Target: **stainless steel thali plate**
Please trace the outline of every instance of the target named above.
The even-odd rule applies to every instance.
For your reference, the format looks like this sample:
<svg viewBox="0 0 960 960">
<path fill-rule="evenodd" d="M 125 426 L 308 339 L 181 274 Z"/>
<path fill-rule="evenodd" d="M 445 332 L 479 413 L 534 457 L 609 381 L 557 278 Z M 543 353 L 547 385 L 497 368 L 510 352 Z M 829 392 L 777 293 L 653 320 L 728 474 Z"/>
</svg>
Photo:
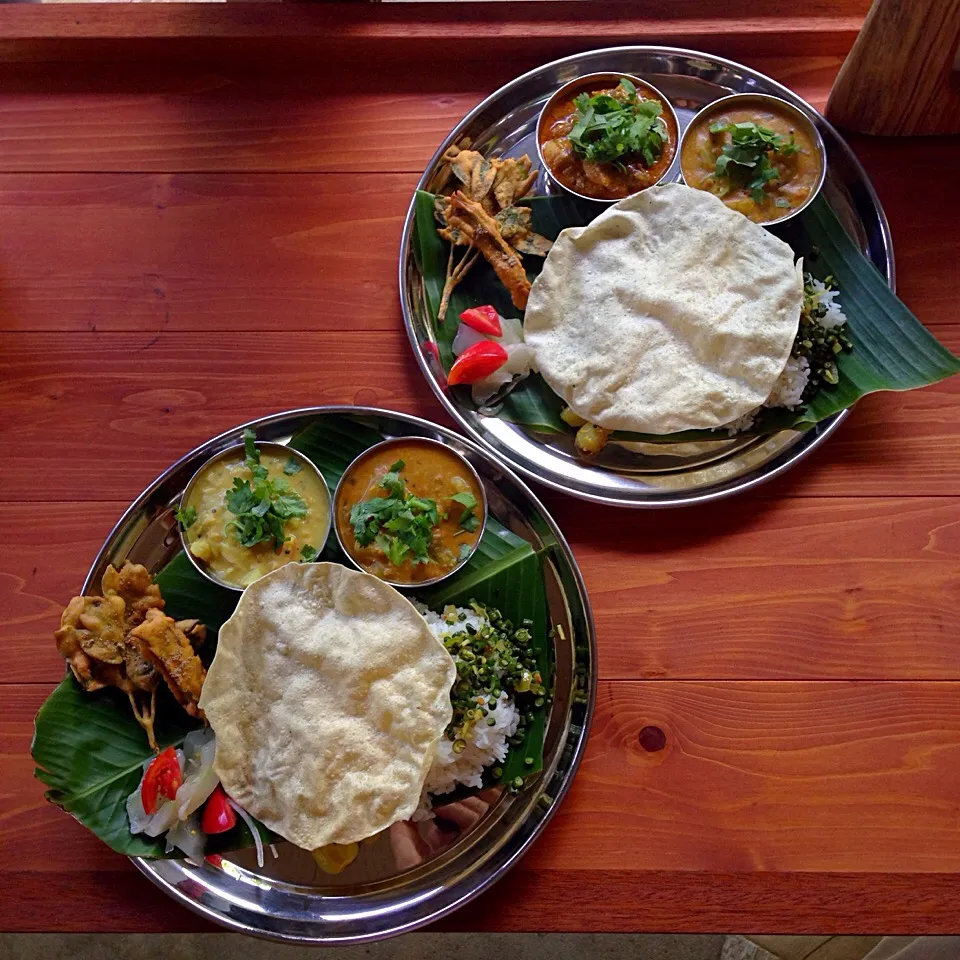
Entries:
<svg viewBox="0 0 960 960">
<path fill-rule="evenodd" d="M 680 506 L 722 498 L 751 488 L 784 472 L 825 441 L 848 415 L 845 410 L 804 433 L 785 431 L 766 437 L 710 442 L 710 452 L 684 456 L 651 456 L 611 444 L 594 463 L 585 463 L 573 453 L 572 435 L 559 438 L 538 434 L 494 417 L 486 417 L 448 392 L 420 344 L 432 338 L 432 323 L 413 249 L 414 205 L 412 201 L 404 226 L 400 254 L 400 293 L 405 325 L 420 368 L 436 396 L 468 434 L 523 474 L 550 487 L 587 500 L 629 507 L 652 508 Z M 837 216 L 893 289 L 895 281 L 893 250 L 887 221 L 870 182 L 849 146 L 829 123 L 788 88 L 738 63 L 694 51 L 665 47 L 632 46 L 597 50 L 558 60 L 523 75 L 491 95 L 466 116 L 440 146 L 420 180 L 417 189 L 432 190 L 442 165 L 441 156 L 451 145 L 470 146 L 490 157 L 536 155 L 536 123 L 542 105 L 559 86 L 583 74 L 604 71 L 626 72 L 651 82 L 670 99 L 677 113 L 682 131 L 696 112 L 707 103 L 734 92 L 767 93 L 783 98 L 811 116 L 825 143 L 828 160 L 824 194 Z M 543 194 L 555 191 L 541 172 L 534 193 Z"/>
<path fill-rule="evenodd" d="M 245 427 L 255 428 L 259 439 L 287 442 L 293 434 L 317 419 L 336 416 L 374 428 L 387 438 L 412 436 L 435 439 L 462 453 L 479 473 L 488 498 L 490 514 L 533 546 L 542 557 L 550 622 L 556 627 L 554 642 L 555 692 L 547 723 L 543 771 L 516 795 L 503 794 L 452 845 L 410 869 L 398 869 L 384 837 L 363 845 L 358 859 L 339 875 L 322 874 L 308 852 L 282 842 L 259 869 L 251 850 L 223 856 L 219 865 L 208 862 L 199 867 L 181 860 L 134 860 L 136 866 L 165 892 L 199 914 L 226 927 L 263 937 L 293 941 L 341 943 L 381 939 L 425 925 L 465 904 L 509 870 L 546 826 L 572 781 L 584 750 L 595 700 L 596 653 L 592 613 L 577 563 L 557 526 L 527 486 L 487 452 L 449 430 L 415 417 L 374 408 L 348 406 L 307 408 L 269 416 L 229 430 L 192 451 L 160 476 L 129 508 L 105 542 L 84 583 L 84 593 L 95 592 L 106 566 L 130 559 L 156 572 L 182 549 L 173 515 L 182 491 L 200 465 L 221 450 L 238 442 Z"/>
</svg>

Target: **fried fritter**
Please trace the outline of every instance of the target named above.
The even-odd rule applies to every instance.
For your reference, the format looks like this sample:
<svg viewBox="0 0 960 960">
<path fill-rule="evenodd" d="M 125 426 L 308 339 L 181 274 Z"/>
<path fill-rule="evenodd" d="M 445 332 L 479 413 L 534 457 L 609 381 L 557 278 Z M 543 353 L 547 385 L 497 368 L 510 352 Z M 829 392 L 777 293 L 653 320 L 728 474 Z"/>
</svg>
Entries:
<svg viewBox="0 0 960 960">
<path fill-rule="evenodd" d="M 61 628 L 55 632 L 58 649 L 65 658 L 73 664 L 70 654 L 79 651 L 88 658 L 107 664 L 115 665 L 123 663 L 125 649 L 124 602 L 116 597 L 75 597 L 69 603 L 61 616 Z M 84 683 L 82 677 L 78 674 L 77 679 Z"/>
<path fill-rule="evenodd" d="M 63 611 L 60 628 L 55 633 L 58 650 L 67 661 L 74 675 L 85 691 L 91 692 L 112 686 L 127 695 L 135 717 L 146 732 L 151 748 L 157 749 L 154 731 L 156 692 L 162 677 L 180 702 L 184 693 L 174 679 L 176 671 L 163 670 L 147 644 L 134 634 L 150 615 L 172 624 L 179 643 L 176 664 L 196 660 L 202 685 L 203 669 L 193 652 L 192 643 L 199 645 L 205 640 L 206 628 L 196 620 L 175 621 L 161 613 L 165 601 L 145 567 L 127 562 L 119 571 L 109 565 L 101 581 L 102 596 L 74 597 Z M 199 684 L 192 695 L 196 669 L 191 667 L 184 682 L 191 691 L 187 702 L 193 706 L 199 694 Z M 195 716 L 196 708 L 184 705 Z"/>
<path fill-rule="evenodd" d="M 497 221 L 479 203 L 470 200 L 458 191 L 451 198 L 451 211 L 447 216 L 448 223 L 469 238 L 488 261 L 510 294 L 514 306 L 521 310 L 525 308 L 531 287 L 519 255 L 501 235 Z"/>
<path fill-rule="evenodd" d="M 532 231 L 530 207 L 515 207 L 516 202 L 529 193 L 538 177 L 528 157 L 486 160 L 479 152 L 453 146 L 444 154 L 448 180 L 451 173 L 463 186 L 450 196 L 437 196 L 435 210 L 439 235 L 451 244 L 446 279 L 437 318 L 443 323 L 453 290 L 476 262 L 476 251 L 481 252 L 510 291 L 514 305 L 521 309 L 525 306 L 530 287 L 522 263 L 521 252 L 544 257 L 553 245 L 551 241 Z M 454 249 L 457 245 L 472 248 L 456 262 Z"/>
<path fill-rule="evenodd" d="M 197 706 L 206 672 L 184 632 L 172 618 L 155 609 L 149 609 L 143 622 L 129 635 L 140 643 L 142 653 L 163 677 L 176 699 L 190 716 L 203 717 L 202 713 Z"/>
<path fill-rule="evenodd" d="M 108 566 L 101 580 L 101 587 L 104 597 L 118 596 L 123 600 L 126 610 L 126 627 L 127 633 L 142 622 L 149 608 L 163 609 L 164 603 L 158 586 L 153 583 L 150 573 L 143 565 L 126 562 L 118 572 L 112 564 Z"/>
</svg>

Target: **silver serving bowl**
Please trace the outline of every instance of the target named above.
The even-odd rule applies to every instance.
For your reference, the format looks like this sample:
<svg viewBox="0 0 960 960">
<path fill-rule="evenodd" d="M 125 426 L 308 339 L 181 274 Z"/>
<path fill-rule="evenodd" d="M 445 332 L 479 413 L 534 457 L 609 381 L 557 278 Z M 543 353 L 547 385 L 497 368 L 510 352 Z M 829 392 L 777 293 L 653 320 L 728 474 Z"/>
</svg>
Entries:
<svg viewBox="0 0 960 960">
<path fill-rule="evenodd" d="M 184 509 L 189 503 L 192 492 L 197 482 L 210 467 L 223 460 L 245 454 L 245 445 L 241 443 L 230 446 L 218 453 L 204 464 L 195 472 L 184 490 L 179 503 L 180 509 Z M 191 563 L 203 576 L 220 586 L 241 593 L 245 587 L 220 578 L 201 560 L 191 552 L 188 533 L 179 522 L 177 525 L 184 552 Z M 256 445 L 259 450 L 297 459 L 303 468 L 312 472 L 329 492 L 329 486 L 319 469 L 305 456 L 297 451 L 282 444 L 257 440 Z M 333 523 L 332 498 L 328 504 L 328 528 L 322 542 L 316 545 L 317 553 L 321 553 L 329 537 L 330 527 Z M 287 562 L 297 562 L 293 559 Z"/>
<path fill-rule="evenodd" d="M 572 94 L 589 93 L 618 86 L 621 78 L 629 79 L 645 99 L 655 99 L 662 103 L 665 109 L 665 119 L 668 130 L 674 139 L 674 157 L 679 153 L 680 127 L 678 117 L 669 99 L 657 88 L 641 78 L 621 72 L 595 72 L 576 78 L 562 85 L 544 104 L 537 122 L 536 147 L 542 170 L 549 181 L 565 192 L 580 199 L 610 206 L 625 198 L 600 198 L 579 192 L 564 184 L 555 174 L 543 154 L 543 144 L 545 137 L 544 124 L 554 105 Z M 674 165 L 671 158 L 660 177 L 654 182 L 634 192 L 638 193 L 651 187 L 672 179 Z"/>
<path fill-rule="evenodd" d="M 478 473 L 466 458 L 446 444 L 427 438 L 417 438 L 417 442 L 442 448 L 446 454 L 453 456 L 472 478 L 477 489 L 480 493 L 480 504 L 482 511 L 479 533 L 470 551 L 449 571 L 433 578 L 415 582 L 396 581 L 374 574 L 370 574 L 399 589 L 419 589 L 439 583 L 458 572 L 465 563 L 472 557 L 479 545 L 485 529 L 488 515 L 488 505 L 485 489 Z M 352 461 L 341 477 L 334 494 L 332 511 L 334 532 L 340 547 L 352 564 L 364 573 L 371 573 L 356 560 L 341 534 L 340 528 L 337 522 L 337 508 L 344 483 L 354 468 L 358 464 L 384 450 L 411 442 L 409 438 L 394 438 L 373 445 Z"/>
<path fill-rule="evenodd" d="M 828 159 L 823 140 L 815 124 L 799 107 L 779 97 L 766 94 L 744 93 L 722 97 L 707 105 L 696 114 L 687 126 L 681 139 L 678 151 L 681 175 L 685 184 L 689 184 L 683 171 L 683 151 L 685 143 L 693 130 L 702 122 L 709 122 L 710 117 L 731 108 L 739 106 L 748 107 L 755 106 L 761 109 L 765 106 L 772 106 L 792 117 L 797 127 L 802 128 L 813 144 L 818 154 L 820 165 L 820 174 L 812 190 L 803 203 L 782 216 L 768 220 L 754 221 L 763 226 L 780 225 L 795 217 L 808 207 L 819 194 L 823 186 L 827 173 Z"/>
</svg>

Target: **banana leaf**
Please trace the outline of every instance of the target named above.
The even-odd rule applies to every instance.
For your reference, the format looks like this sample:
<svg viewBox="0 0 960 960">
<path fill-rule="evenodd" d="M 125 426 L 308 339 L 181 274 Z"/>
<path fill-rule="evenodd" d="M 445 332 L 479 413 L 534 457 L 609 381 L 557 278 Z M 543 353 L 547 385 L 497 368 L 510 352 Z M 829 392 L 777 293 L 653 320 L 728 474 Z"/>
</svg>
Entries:
<svg viewBox="0 0 960 960">
<path fill-rule="evenodd" d="M 164 840 L 130 834 L 125 802 L 140 781 L 143 761 L 153 755 L 125 697 L 112 689 L 86 694 L 70 672 L 41 707 L 36 719 L 32 750 L 38 778 L 49 788 L 46 797 L 73 815 L 117 852 L 130 856 L 165 857 Z M 423 592 L 421 599 L 436 610 L 448 603 L 465 604 L 471 599 L 494 606 L 515 623 L 531 618 L 534 649 L 543 677 L 548 679 L 550 666 L 546 602 L 540 558 L 527 542 L 490 516 L 477 551 L 456 577 Z M 156 576 L 169 614 L 177 618 L 198 617 L 208 626 L 208 640 L 200 653 L 207 662 L 212 659 L 218 630 L 234 610 L 240 595 L 210 582 L 195 569 L 184 553 L 179 553 Z M 329 416 L 317 420 L 291 439 L 291 445 L 314 461 L 333 489 L 349 462 L 383 436 L 356 418 Z M 512 749 L 503 767 L 503 779 L 530 775 L 541 770 L 546 708 L 534 715 L 522 743 Z M 161 748 L 180 745 L 188 731 L 198 726 L 164 691 L 157 705 L 156 738 Z M 208 852 L 221 853 L 252 846 L 254 839 L 242 821 L 230 832 L 209 838 Z M 321 558 L 335 562 L 347 561 L 332 535 Z M 277 838 L 261 824 L 257 826 L 265 843 Z"/>
<path fill-rule="evenodd" d="M 760 436 L 786 429 L 803 431 L 849 407 L 868 394 L 880 391 L 902 391 L 927 386 L 960 372 L 960 360 L 940 344 L 900 300 L 846 232 L 822 195 L 793 223 L 776 230 L 805 261 L 805 269 L 819 279 L 834 278 L 848 323 L 847 330 L 855 348 L 838 356 L 839 384 L 823 387 L 807 404 L 795 411 L 775 409 L 761 411 L 752 427 L 739 436 Z M 437 234 L 433 220 L 433 195 L 422 193 L 417 196 L 417 253 L 443 368 L 449 370 L 459 311 L 483 303 L 492 303 L 503 315 L 517 315 L 500 283 L 486 262 L 478 262 L 453 294 L 447 320 L 442 325 L 436 322 L 439 295 L 444 283 L 448 246 Z M 516 388 L 496 415 L 537 432 L 553 433 L 570 430 L 558 417 L 563 404 L 536 374 Z M 535 230 L 554 239 L 564 227 L 588 223 L 596 214 L 597 208 L 559 196 L 530 199 Z M 691 430 L 666 435 L 616 431 L 612 439 L 627 441 L 666 442 L 730 439 L 724 430 Z M 532 280 L 540 270 L 543 262 L 529 255 L 524 261 Z M 469 391 L 458 387 L 460 403 L 472 405 Z"/>
<path fill-rule="evenodd" d="M 143 762 L 153 755 L 143 731 L 134 718 L 126 697 L 112 689 L 91 694 L 85 693 L 70 672 L 38 711 L 31 751 L 37 766 L 35 774 L 48 788 L 46 798 L 69 812 L 119 854 L 158 858 L 183 854 L 166 854 L 164 839 L 131 834 L 125 806 L 127 797 L 138 787 L 143 771 Z M 200 725 L 175 705 L 171 696 L 158 697 L 155 733 L 159 747 L 179 746 L 188 732 Z M 224 852 L 252 846 L 254 840 L 241 820 L 233 830 L 210 838 L 207 852 Z M 262 840 L 269 843 L 274 836 L 260 824 Z"/>
<path fill-rule="evenodd" d="M 445 322 L 437 323 L 437 317 L 446 275 L 449 245 L 438 236 L 433 216 L 434 195 L 419 190 L 416 196 L 415 254 L 421 269 L 432 325 L 432 331 L 444 370 L 448 371 L 453 362 L 452 344 L 457 328 L 459 314 L 469 307 L 485 303 L 493 304 L 501 315 L 514 316 L 518 313 L 504 287 L 499 282 L 489 265 L 481 258 L 452 293 Z M 555 434 L 567 432 L 570 428 L 559 418 L 564 405 L 538 374 L 533 374 L 518 385 L 507 397 L 497 415 L 511 422 L 527 426 L 537 432 Z M 460 386 L 450 388 L 462 406 L 473 406 L 469 387 Z M 533 217 L 536 230 L 553 239 L 549 228 L 555 225 L 539 223 L 536 210 Z M 538 272 L 543 260 L 530 255 L 524 262 L 534 271 Z M 553 215 L 549 207 L 545 213 Z"/>
</svg>

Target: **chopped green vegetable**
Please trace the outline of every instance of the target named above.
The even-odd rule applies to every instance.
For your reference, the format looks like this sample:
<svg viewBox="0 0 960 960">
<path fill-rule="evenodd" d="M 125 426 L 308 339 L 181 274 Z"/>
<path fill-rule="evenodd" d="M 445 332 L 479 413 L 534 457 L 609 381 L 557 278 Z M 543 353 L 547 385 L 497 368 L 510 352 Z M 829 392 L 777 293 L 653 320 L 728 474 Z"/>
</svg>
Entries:
<svg viewBox="0 0 960 960">
<path fill-rule="evenodd" d="M 829 310 L 825 301 L 836 288 L 833 276 L 826 277 L 820 289 L 810 273 L 804 273 L 804 298 L 798 330 L 792 351 L 793 357 L 805 357 L 809 364 L 809 378 L 802 397 L 804 403 L 818 393 L 823 383 L 833 386 L 839 383 L 840 377 L 837 361 L 839 353 L 853 349 L 853 343 L 848 335 L 846 322 L 836 325 L 835 321 L 829 326 L 824 325 Z"/>
<path fill-rule="evenodd" d="M 416 565 L 431 562 L 429 551 L 433 528 L 439 524 L 440 516 L 436 501 L 417 497 L 407 491 L 405 481 L 400 475 L 405 465 L 403 461 L 397 461 L 383 477 L 379 485 L 391 495 L 384 497 L 377 497 L 355 504 L 350 513 L 350 520 L 358 546 L 365 546 L 374 543 L 387 557 L 393 565 L 399 567 L 410 554 Z"/>
<path fill-rule="evenodd" d="M 529 630 L 518 629 L 496 609 L 471 600 L 468 605 L 480 620 L 478 626 L 468 622 L 465 629 L 442 633 L 441 640 L 457 665 L 457 680 L 451 692 L 453 715 L 444 735 L 453 743 L 453 752 L 460 752 L 457 745 L 470 739 L 473 728 L 480 722 L 495 726 L 502 692 L 512 698 L 520 716 L 516 734 L 510 741 L 514 747 L 524 742 L 524 735 L 538 708 L 534 700 L 547 694 L 535 656 L 529 648 Z M 461 622 L 454 606 L 446 606 L 441 616 L 448 628 L 456 628 Z M 535 759 L 526 752 L 519 755 L 519 763 L 526 768 L 534 767 Z M 494 768 L 493 777 L 502 776 L 502 768 Z"/>
<path fill-rule="evenodd" d="M 467 509 L 476 507 L 477 501 L 474 495 L 469 492 L 460 492 L 449 497 L 450 500 L 461 505 Z"/>
<path fill-rule="evenodd" d="M 179 522 L 184 530 L 188 529 L 197 519 L 197 510 L 192 506 L 185 508 L 176 510 L 174 515 L 177 522 Z"/>
<path fill-rule="evenodd" d="M 286 462 L 283 469 L 284 474 L 291 476 L 299 473 L 302 469 L 302 465 L 298 459 L 291 455 Z"/>
<path fill-rule="evenodd" d="M 235 477 L 232 489 L 225 492 L 224 500 L 227 510 L 235 515 L 225 527 L 242 546 L 252 547 L 261 542 L 272 540 L 277 551 L 287 539 L 284 528 L 287 519 L 306 516 L 308 510 L 307 505 L 301 497 L 290 489 L 288 481 L 282 477 L 269 479 L 267 468 L 260 463 L 260 455 L 255 443 L 255 433 L 248 428 L 243 434 L 246 456 L 245 465 L 253 477 L 253 482 Z"/>
<path fill-rule="evenodd" d="M 668 136 L 667 127 L 661 116 L 664 107 L 657 101 L 640 98 L 632 81 L 622 77 L 613 95 L 603 92 L 592 95 L 583 92 L 573 100 L 580 116 L 570 133 L 569 138 L 577 154 L 587 161 L 619 163 L 624 157 L 640 156 L 647 167 L 653 166 L 661 155 Z"/>
<path fill-rule="evenodd" d="M 301 548 L 300 557 L 301 562 L 312 562 L 317 560 L 319 553 L 317 549 L 312 545 L 306 544 Z"/>
<path fill-rule="evenodd" d="M 770 156 L 788 157 L 799 149 L 792 134 L 789 140 L 769 128 L 750 121 L 737 123 L 717 122 L 709 127 L 711 134 L 730 133 L 731 141 L 723 147 L 716 161 L 715 174 L 717 178 L 744 183 L 755 203 L 763 203 L 765 185 L 780 176 L 779 168 L 770 162 Z"/>
<path fill-rule="evenodd" d="M 472 549 L 470 545 L 465 543 L 460 545 L 459 550 L 459 554 L 458 559 L 461 561 L 465 560 L 470 554 Z"/>
<path fill-rule="evenodd" d="M 463 511 L 459 521 L 459 527 L 466 532 L 473 532 L 477 530 L 480 524 L 480 520 L 475 513 L 472 507 Z"/>
</svg>

